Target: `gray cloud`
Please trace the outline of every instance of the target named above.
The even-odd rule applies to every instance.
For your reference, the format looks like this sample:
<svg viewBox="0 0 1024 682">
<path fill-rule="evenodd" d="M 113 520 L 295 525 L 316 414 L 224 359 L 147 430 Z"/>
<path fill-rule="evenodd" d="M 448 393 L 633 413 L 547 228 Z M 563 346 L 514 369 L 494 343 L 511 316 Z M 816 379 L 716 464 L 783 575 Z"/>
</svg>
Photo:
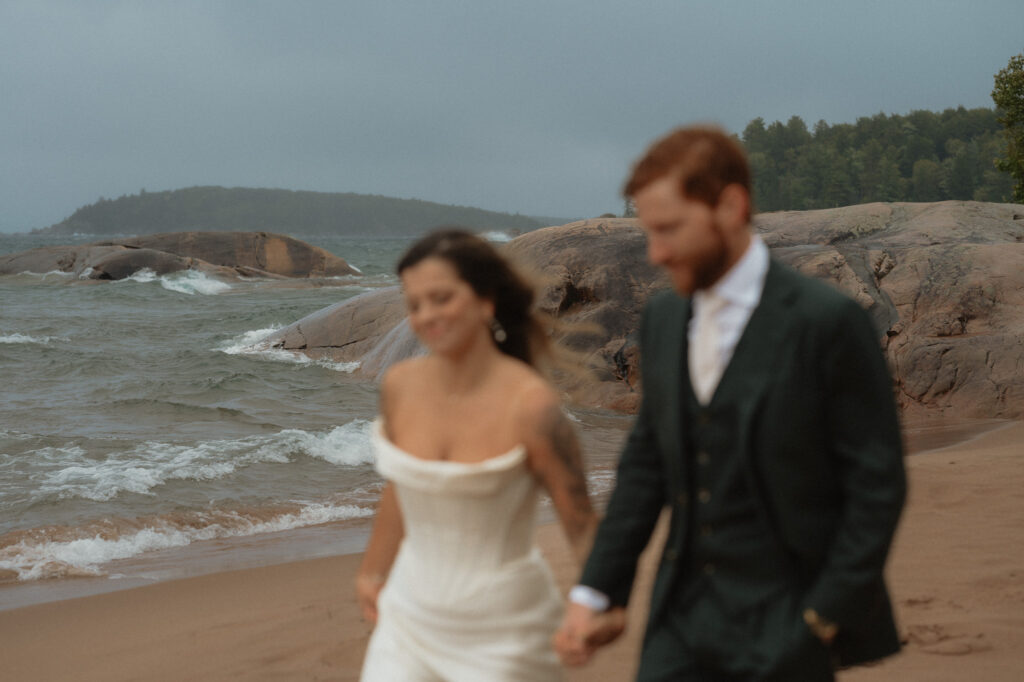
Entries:
<svg viewBox="0 0 1024 682">
<path fill-rule="evenodd" d="M 974 6 L 937 0 L 890 2 L 607 2 L 455 2 L 73 2 L 9 0 L 0 7 L 0 230 L 22 230 L 52 224 L 97 197 L 209 184 L 373 193 L 553 216 L 588 216 L 622 209 L 617 190 L 630 162 L 650 140 L 681 122 L 715 121 L 738 133 L 752 118 L 840 122 L 878 113 L 991 105 L 992 75 L 1020 50 L 1024 3 L 995 0 Z"/>
</svg>

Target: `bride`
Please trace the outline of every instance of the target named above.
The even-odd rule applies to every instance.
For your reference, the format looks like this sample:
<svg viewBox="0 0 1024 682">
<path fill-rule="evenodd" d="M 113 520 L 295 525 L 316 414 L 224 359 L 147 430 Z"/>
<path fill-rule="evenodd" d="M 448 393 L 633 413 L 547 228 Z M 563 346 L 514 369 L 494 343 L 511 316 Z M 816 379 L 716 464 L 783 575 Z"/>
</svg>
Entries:
<svg viewBox="0 0 1024 682">
<path fill-rule="evenodd" d="M 547 333 L 532 311 L 533 291 L 489 243 L 467 232 L 443 229 L 413 244 L 398 265 L 411 328 L 430 353 L 392 366 L 381 381 L 380 416 L 373 428 L 378 470 L 386 480 L 371 537 L 355 585 L 363 616 L 376 624 L 363 665 L 363 682 L 561 680 L 561 668 L 549 642 L 560 620 L 562 601 L 549 569 L 533 543 L 533 523 L 539 488 L 548 492 L 577 558 L 585 558 L 595 523 L 574 430 L 561 409 L 559 397 L 536 367 L 552 351 Z"/>
</svg>

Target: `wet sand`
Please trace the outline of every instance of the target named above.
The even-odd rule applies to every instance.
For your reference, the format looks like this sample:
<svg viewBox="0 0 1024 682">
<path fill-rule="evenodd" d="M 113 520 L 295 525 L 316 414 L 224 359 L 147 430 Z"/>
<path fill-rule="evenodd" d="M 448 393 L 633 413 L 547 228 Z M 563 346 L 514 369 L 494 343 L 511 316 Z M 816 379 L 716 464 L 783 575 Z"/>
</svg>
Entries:
<svg viewBox="0 0 1024 682">
<path fill-rule="evenodd" d="M 127 590 L 0 611 L 0 669 L 5 680 L 34 681 L 339 680 L 356 680 L 370 627 L 359 618 L 351 586 L 360 555 L 345 555 L 185 578 Z M 1019 680 L 1024 667 L 1024 507 L 1024 423 L 1013 423 L 991 430 L 963 443 L 909 457 L 910 495 L 887 572 L 906 645 L 903 653 L 880 664 L 841 672 L 840 682 L 873 682 L 892 679 L 942 681 L 982 679 L 992 682 Z M 570 673 L 571 682 L 631 680 L 645 611 L 642 596 L 649 592 L 654 552 L 650 550 L 642 567 L 628 633 L 587 668 Z M 562 586 L 567 588 L 577 574 L 557 526 L 540 527 L 539 540 Z"/>
</svg>

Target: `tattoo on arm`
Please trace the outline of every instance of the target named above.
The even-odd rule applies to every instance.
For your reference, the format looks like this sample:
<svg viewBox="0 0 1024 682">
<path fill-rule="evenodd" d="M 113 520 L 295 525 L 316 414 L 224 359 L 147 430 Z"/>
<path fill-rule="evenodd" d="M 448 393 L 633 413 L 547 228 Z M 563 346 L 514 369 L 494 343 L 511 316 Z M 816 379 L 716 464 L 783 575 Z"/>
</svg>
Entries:
<svg viewBox="0 0 1024 682">
<path fill-rule="evenodd" d="M 552 406 L 546 410 L 544 417 L 544 432 L 551 445 L 552 449 L 559 461 L 573 478 L 579 478 L 581 482 L 583 477 L 582 460 L 579 446 L 572 426 L 559 406 Z"/>
<path fill-rule="evenodd" d="M 594 522 L 593 512 L 587 492 L 581 452 L 573 427 L 559 406 L 553 405 L 544 412 L 542 423 L 542 433 L 550 445 L 558 469 L 557 474 L 549 477 L 547 484 L 553 499 L 557 504 L 560 498 L 566 503 L 557 505 L 567 532 L 574 541 L 578 539 L 584 540 Z"/>
</svg>

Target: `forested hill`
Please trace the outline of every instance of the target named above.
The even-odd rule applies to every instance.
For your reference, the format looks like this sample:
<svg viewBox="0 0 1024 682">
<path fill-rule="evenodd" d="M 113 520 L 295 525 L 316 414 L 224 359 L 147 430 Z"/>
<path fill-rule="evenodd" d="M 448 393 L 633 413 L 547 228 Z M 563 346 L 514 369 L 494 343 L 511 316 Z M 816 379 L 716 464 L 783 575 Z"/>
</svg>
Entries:
<svg viewBox="0 0 1024 682">
<path fill-rule="evenodd" d="M 753 173 L 756 209 L 760 211 L 820 209 L 880 201 L 932 202 L 950 199 L 1007 202 L 1012 200 L 1013 181 L 1010 175 L 996 170 L 993 160 L 1005 154 L 1005 140 L 995 110 L 983 108 L 967 109 L 960 107 L 939 113 L 921 110 L 905 115 L 879 115 L 859 118 L 855 123 L 830 125 L 820 120 L 811 131 L 799 116 L 791 117 L 786 124 L 777 121 L 768 125 L 761 118 L 752 120 L 740 137 L 749 154 Z"/>
<path fill-rule="evenodd" d="M 206 186 L 159 192 L 147 192 L 115 199 L 104 199 L 79 209 L 62 222 L 35 231 L 66 234 L 141 234 L 193 230 L 266 231 L 291 234 L 412 235 L 438 225 L 455 224 L 478 230 L 530 230 L 545 226 L 539 220 L 525 216 L 494 212 L 469 207 L 446 205 L 426 201 L 349 193 L 327 193 L 272 189 L 229 188 Z"/>
</svg>

